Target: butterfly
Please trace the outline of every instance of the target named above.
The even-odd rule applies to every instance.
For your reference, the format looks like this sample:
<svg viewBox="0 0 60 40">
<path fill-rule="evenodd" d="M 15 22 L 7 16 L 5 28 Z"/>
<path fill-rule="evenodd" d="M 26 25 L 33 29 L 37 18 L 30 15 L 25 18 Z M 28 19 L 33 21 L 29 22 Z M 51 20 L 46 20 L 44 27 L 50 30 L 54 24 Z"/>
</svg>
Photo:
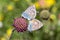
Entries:
<svg viewBox="0 0 60 40">
<path fill-rule="evenodd" d="M 22 13 L 22 17 L 23 17 L 29 20 L 34 19 L 36 16 L 36 10 L 35 5 L 33 5 L 29 7 Z"/>
<path fill-rule="evenodd" d="M 36 19 L 32 19 L 34 20 L 30 20 L 28 26 L 27 30 L 31 32 L 32 31 L 40 29 L 43 25 L 44 24 L 40 21 Z"/>
</svg>

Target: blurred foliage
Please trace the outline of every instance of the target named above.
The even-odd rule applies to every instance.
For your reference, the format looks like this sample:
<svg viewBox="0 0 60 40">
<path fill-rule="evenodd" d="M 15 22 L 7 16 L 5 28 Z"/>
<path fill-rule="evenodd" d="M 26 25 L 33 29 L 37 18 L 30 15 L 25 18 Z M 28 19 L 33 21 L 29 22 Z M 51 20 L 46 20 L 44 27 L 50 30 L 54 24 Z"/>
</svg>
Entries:
<svg viewBox="0 0 60 40">
<path fill-rule="evenodd" d="M 58 16 L 60 14 L 60 0 L 55 0 L 55 1 L 49 0 L 46 2 L 46 3 L 48 4 L 46 9 L 46 6 L 43 9 L 42 6 L 38 3 L 39 1 L 38 0 L 0 0 L 0 22 L 2 22 L 3 23 L 3 27 L 2 28 L 0 28 L 0 40 L 60 40 L 60 25 L 59 22 L 60 22 L 60 18 L 58 18 Z M 13 20 L 18 17 L 21 17 L 22 12 L 24 12 L 29 6 L 34 5 L 36 6 L 37 16 L 36 16 L 36 19 L 39 19 L 45 25 L 40 29 L 32 32 L 28 32 L 28 31 L 24 32 L 21 33 L 21 32 L 18 32 L 15 30 L 14 32 L 13 29 L 15 28 L 12 26 L 13 24 Z M 44 16 L 44 14 L 41 15 L 40 17 L 40 15 L 42 10 L 48 10 L 50 12 L 50 15 L 47 20 L 41 18 L 41 16 L 44 16 L 45 17 L 46 15 Z M 54 4 L 54 2 L 57 2 Z M 49 2 L 47 3 L 47 2 Z M 48 8 L 48 7 L 50 7 Z M 49 4 L 48 3 L 49 3 Z M 51 3 L 51 4 L 50 3 Z M 46 5 L 46 4 L 45 4 Z M 54 5 L 53 4 L 54 4 Z M 59 24 L 59 25 L 58 24 Z"/>
</svg>

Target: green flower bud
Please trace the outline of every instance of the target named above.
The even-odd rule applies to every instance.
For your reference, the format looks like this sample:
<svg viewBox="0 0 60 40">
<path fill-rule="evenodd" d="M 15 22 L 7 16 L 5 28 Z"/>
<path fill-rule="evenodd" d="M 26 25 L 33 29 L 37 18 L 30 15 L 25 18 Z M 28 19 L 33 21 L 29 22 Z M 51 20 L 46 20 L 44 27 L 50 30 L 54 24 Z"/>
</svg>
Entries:
<svg viewBox="0 0 60 40">
<path fill-rule="evenodd" d="M 50 14 L 48 10 L 44 10 L 40 12 L 40 17 L 45 20 L 47 20 L 49 18 Z"/>
</svg>

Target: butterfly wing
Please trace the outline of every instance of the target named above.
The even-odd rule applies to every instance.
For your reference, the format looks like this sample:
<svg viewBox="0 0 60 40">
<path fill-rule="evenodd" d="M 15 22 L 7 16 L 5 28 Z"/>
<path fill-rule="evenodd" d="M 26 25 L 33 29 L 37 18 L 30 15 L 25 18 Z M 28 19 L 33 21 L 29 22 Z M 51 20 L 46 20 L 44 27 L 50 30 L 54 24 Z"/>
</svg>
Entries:
<svg viewBox="0 0 60 40">
<path fill-rule="evenodd" d="M 29 21 L 29 24 L 27 29 L 29 30 L 27 31 L 32 31 L 40 29 L 43 25 L 43 23 L 36 19 L 32 19 L 34 20 Z"/>
<path fill-rule="evenodd" d="M 29 7 L 25 10 L 26 11 L 22 13 L 22 17 L 23 17 L 29 20 L 34 19 L 36 16 L 36 12 L 35 5 Z"/>
</svg>

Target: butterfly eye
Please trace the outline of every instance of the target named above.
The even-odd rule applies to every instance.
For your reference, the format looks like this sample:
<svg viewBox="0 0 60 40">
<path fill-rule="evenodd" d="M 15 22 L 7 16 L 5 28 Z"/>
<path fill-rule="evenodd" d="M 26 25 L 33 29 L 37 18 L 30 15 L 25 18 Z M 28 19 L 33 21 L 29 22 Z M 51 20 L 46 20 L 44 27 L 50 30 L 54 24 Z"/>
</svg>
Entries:
<svg viewBox="0 0 60 40">
<path fill-rule="evenodd" d="M 29 23 L 28 27 L 28 31 L 32 31 L 40 29 L 43 25 L 43 23 L 36 19 L 32 19 L 34 20 L 30 20 Z"/>
<path fill-rule="evenodd" d="M 36 12 L 35 5 L 29 7 L 25 10 L 26 11 L 22 13 L 22 17 L 23 17 L 29 20 L 34 19 L 36 16 Z"/>
</svg>

